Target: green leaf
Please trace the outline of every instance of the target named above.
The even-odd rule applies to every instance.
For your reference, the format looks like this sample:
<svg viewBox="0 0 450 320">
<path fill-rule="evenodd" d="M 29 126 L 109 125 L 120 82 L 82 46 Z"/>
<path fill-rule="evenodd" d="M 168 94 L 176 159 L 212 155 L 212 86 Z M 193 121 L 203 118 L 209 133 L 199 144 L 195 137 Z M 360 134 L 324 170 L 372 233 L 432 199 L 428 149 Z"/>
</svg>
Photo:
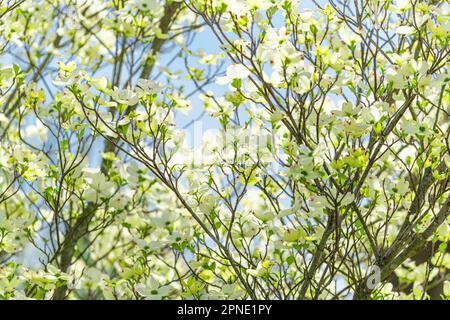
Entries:
<svg viewBox="0 0 450 320">
<path fill-rule="evenodd" d="M 289 265 L 293 264 L 295 261 L 295 257 L 293 256 L 289 256 L 286 260 L 286 261 L 288 264 Z"/>
<path fill-rule="evenodd" d="M 61 146 L 62 152 L 63 152 L 67 151 L 68 147 L 68 140 L 65 139 L 61 141 Z"/>
<path fill-rule="evenodd" d="M 242 85 L 242 80 L 237 78 L 236 78 L 232 80 L 231 85 L 233 87 L 237 89 L 240 89 Z"/>
</svg>

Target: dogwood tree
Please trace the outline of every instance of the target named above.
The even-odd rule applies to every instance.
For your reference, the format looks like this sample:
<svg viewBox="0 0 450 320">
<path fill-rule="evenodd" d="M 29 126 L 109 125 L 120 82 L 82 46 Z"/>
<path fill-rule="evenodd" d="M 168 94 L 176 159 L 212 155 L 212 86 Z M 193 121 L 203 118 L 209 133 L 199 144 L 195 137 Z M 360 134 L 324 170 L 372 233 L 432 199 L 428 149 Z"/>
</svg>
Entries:
<svg viewBox="0 0 450 320">
<path fill-rule="evenodd" d="M 6 299 L 404 299 L 450 298 L 450 254 L 446 247 L 450 236 L 450 127 L 450 3 L 436 0 L 257 0 L 111 0 L 0 1 L 0 297 Z"/>
</svg>

